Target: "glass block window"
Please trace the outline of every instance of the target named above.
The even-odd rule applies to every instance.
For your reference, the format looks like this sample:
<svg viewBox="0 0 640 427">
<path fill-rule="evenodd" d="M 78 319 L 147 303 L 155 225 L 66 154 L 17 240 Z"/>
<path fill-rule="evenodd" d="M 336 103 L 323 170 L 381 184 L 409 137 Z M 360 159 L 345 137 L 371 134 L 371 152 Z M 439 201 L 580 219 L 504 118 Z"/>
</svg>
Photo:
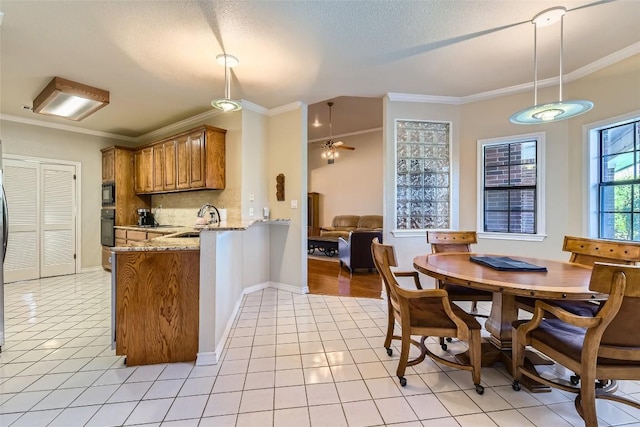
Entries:
<svg viewBox="0 0 640 427">
<path fill-rule="evenodd" d="M 598 132 L 600 165 L 598 190 L 599 196 L 599 238 L 633 241 L 640 241 L 640 121 L 632 122 L 602 129 Z"/>
<path fill-rule="evenodd" d="M 397 229 L 422 229 L 441 228 L 445 229 L 450 227 L 450 123 L 422 121 L 396 120 L 396 209 Z"/>
</svg>

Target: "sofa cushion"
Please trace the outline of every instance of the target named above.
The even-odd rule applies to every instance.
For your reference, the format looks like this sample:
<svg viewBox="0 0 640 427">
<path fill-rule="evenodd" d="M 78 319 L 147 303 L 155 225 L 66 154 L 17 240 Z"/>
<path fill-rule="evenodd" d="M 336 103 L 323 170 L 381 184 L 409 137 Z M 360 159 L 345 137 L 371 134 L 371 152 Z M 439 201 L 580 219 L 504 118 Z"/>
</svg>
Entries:
<svg viewBox="0 0 640 427">
<path fill-rule="evenodd" d="M 383 219 L 382 215 L 363 215 L 362 217 L 361 215 L 357 224 L 357 229 L 382 229 L 383 225 Z"/>
<path fill-rule="evenodd" d="M 339 215 L 334 217 L 331 225 L 337 229 L 347 230 L 350 229 L 355 229 L 358 225 L 360 217 L 356 215 Z"/>
</svg>

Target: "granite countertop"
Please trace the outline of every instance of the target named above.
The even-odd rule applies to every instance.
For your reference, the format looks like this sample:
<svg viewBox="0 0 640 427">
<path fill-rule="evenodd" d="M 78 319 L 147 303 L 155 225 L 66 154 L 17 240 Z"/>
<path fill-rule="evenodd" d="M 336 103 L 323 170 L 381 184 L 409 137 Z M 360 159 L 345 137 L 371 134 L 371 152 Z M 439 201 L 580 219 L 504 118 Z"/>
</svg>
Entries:
<svg viewBox="0 0 640 427">
<path fill-rule="evenodd" d="M 147 240 L 136 242 L 132 242 L 125 246 L 120 246 L 112 247 L 111 250 L 115 252 L 142 251 L 192 250 L 199 250 L 200 246 L 200 241 L 199 237 L 173 237 L 190 232 L 213 231 L 242 231 L 247 229 L 252 225 L 261 223 L 273 225 L 286 225 L 290 224 L 290 219 L 275 219 L 271 220 L 256 219 L 231 221 L 224 221 L 220 223 L 203 225 L 166 227 L 149 227 L 127 226 L 116 226 L 115 228 L 130 230 L 160 232 L 165 235 Z"/>
</svg>

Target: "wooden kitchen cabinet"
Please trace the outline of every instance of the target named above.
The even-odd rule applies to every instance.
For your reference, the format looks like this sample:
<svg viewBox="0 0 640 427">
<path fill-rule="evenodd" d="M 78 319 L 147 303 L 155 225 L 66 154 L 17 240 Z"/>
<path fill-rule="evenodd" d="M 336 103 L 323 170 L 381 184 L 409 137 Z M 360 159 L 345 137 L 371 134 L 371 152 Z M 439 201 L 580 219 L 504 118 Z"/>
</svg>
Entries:
<svg viewBox="0 0 640 427">
<path fill-rule="evenodd" d="M 173 231 L 165 232 L 157 231 L 150 231 L 134 230 L 122 228 L 115 228 L 115 234 L 116 246 L 126 246 L 133 242 L 137 242 L 152 239 L 173 233 Z"/>
<path fill-rule="evenodd" d="M 134 150 L 130 148 L 117 146 L 112 146 L 101 150 L 102 154 L 102 172 L 103 182 L 114 182 L 115 186 L 115 225 L 119 226 L 132 225 L 137 223 L 138 217 L 136 210 L 137 208 L 150 208 L 150 196 L 144 195 L 137 195 L 134 189 L 135 174 L 134 173 Z"/>
<path fill-rule="evenodd" d="M 135 162 L 136 166 L 136 177 L 140 176 L 140 184 L 136 183 L 136 193 L 156 193 L 204 189 L 225 189 L 225 130 L 209 126 L 203 126 L 152 144 L 136 152 Z M 151 165 L 151 172 L 142 151 L 149 148 L 153 149 Z M 152 174 L 152 182 L 148 188 L 144 186 L 143 182 L 145 174 Z"/>
<path fill-rule="evenodd" d="M 200 254 L 198 249 L 193 251 L 143 251 L 115 252 L 115 312 L 114 316 L 116 349 L 116 355 L 126 355 L 126 364 L 130 366 L 151 364 L 195 361 L 198 350 L 199 324 L 199 288 Z"/>
<path fill-rule="evenodd" d="M 153 174 L 153 145 L 142 149 L 134 153 L 135 175 L 135 192 L 139 194 L 149 193 L 153 192 L 153 179 L 152 181 Z"/>
<path fill-rule="evenodd" d="M 170 140 L 153 146 L 153 175 L 152 192 L 158 192 L 176 190 L 176 140 Z"/>
<path fill-rule="evenodd" d="M 102 182 L 115 182 L 115 147 L 102 152 Z"/>
</svg>

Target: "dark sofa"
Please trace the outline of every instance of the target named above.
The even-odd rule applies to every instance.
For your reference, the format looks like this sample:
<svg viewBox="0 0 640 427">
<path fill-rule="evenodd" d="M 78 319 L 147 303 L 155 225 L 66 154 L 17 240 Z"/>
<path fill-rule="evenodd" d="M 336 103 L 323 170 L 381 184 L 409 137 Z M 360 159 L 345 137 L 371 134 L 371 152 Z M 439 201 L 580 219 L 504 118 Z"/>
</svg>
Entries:
<svg viewBox="0 0 640 427">
<path fill-rule="evenodd" d="M 338 238 L 338 247 L 340 266 L 346 266 L 352 273 L 355 269 L 362 268 L 370 271 L 375 268 L 372 257 L 371 250 L 371 243 L 373 239 L 377 237 L 382 244 L 382 231 L 377 230 L 375 231 L 351 231 L 346 238 L 342 237 Z"/>
</svg>

